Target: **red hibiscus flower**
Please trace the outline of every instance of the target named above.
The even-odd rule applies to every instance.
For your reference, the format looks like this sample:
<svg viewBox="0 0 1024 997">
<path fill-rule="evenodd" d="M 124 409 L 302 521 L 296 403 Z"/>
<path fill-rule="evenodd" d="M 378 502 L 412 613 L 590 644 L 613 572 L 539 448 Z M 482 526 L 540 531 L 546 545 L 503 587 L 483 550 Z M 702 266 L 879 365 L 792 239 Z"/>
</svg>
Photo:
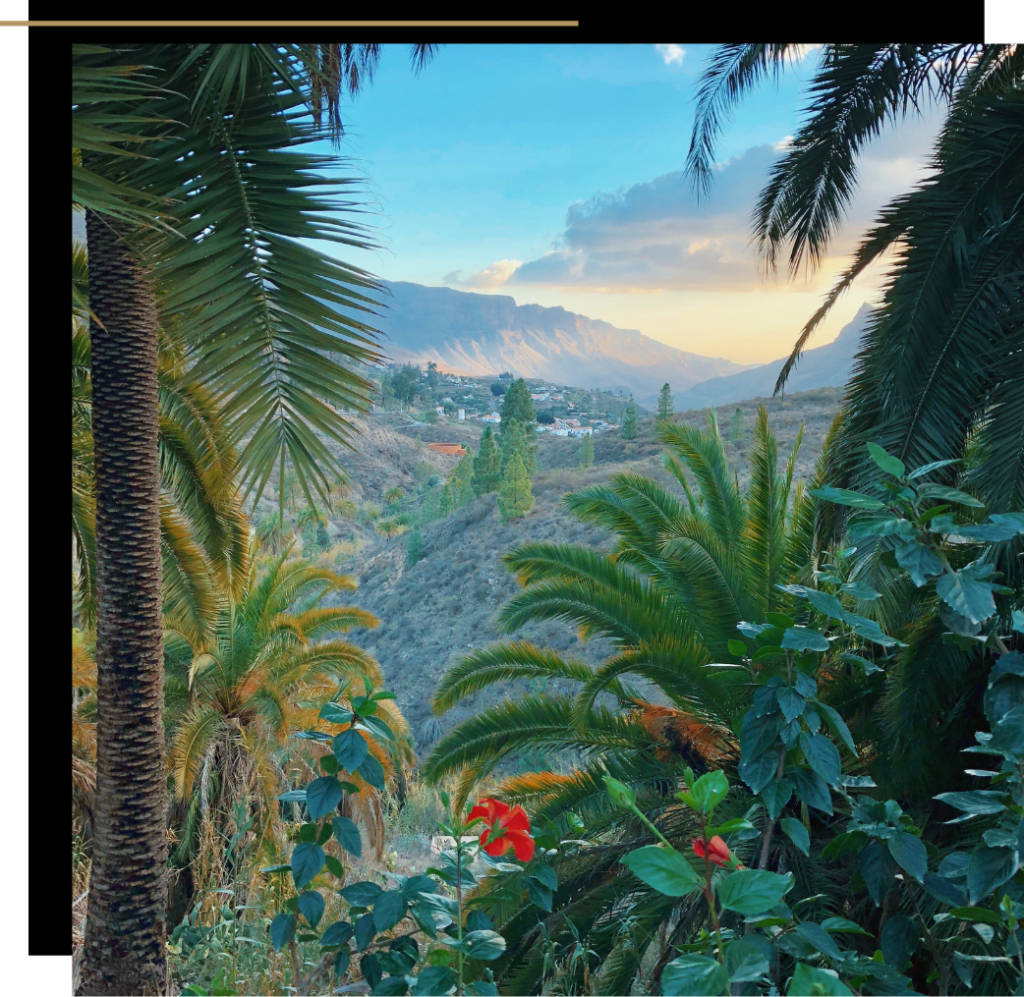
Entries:
<svg viewBox="0 0 1024 997">
<path fill-rule="evenodd" d="M 699 837 L 693 841 L 693 849 L 697 856 L 704 858 L 717 865 L 722 866 L 729 864 L 731 857 L 729 848 L 720 836 L 716 835 L 705 844 L 705 839 Z"/>
<path fill-rule="evenodd" d="M 525 863 L 533 858 L 536 844 L 530 834 L 529 820 L 524 810 L 519 805 L 511 807 L 500 801 L 490 798 L 485 798 L 469 812 L 468 819 L 482 818 L 486 828 L 481 834 L 480 843 L 489 855 L 498 856 L 505 854 L 510 848 L 514 849 L 516 858 Z"/>
</svg>

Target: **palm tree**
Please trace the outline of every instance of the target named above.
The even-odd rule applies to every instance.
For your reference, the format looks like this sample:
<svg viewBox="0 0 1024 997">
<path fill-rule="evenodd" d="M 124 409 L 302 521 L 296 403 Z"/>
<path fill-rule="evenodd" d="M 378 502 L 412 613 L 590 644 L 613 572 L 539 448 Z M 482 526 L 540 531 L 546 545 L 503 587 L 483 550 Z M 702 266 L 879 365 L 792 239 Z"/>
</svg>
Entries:
<svg viewBox="0 0 1024 997">
<path fill-rule="evenodd" d="M 390 505 L 400 504 L 404 496 L 404 491 L 398 487 L 393 487 L 386 490 L 384 494 L 384 499 L 387 504 Z"/>
<path fill-rule="evenodd" d="M 819 264 L 855 190 L 859 152 L 885 123 L 919 111 L 923 97 L 937 97 L 948 104 L 947 116 L 932 157 L 933 175 L 889 204 L 860 244 L 852 262 L 803 329 L 775 387 L 780 391 L 814 328 L 860 273 L 889 249 L 897 250 L 883 305 L 873 317 L 850 385 L 847 428 L 837 441 L 830 467 L 831 483 L 861 486 L 878 471 L 865 456 L 865 441 L 877 442 L 911 466 L 962 455 L 971 447 L 987 454 L 969 478 L 995 512 L 1024 508 L 1024 394 L 1019 330 L 1024 326 L 1024 225 L 1021 218 L 1024 175 L 1019 166 L 1024 150 L 1024 49 L 1017 45 L 845 44 L 824 46 L 811 87 L 810 116 L 772 170 L 755 212 L 755 237 L 770 270 L 789 246 L 789 272 Z M 720 46 L 708 64 L 701 83 L 687 170 L 703 191 L 710 187 L 714 146 L 725 112 L 765 75 L 779 73 L 799 47 L 789 44 Z M 1016 556 L 1010 556 L 1005 567 L 1016 571 Z"/>
<path fill-rule="evenodd" d="M 514 548 L 503 560 L 526 587 L 502 608 L 498 626 L 509 635 L 532 622 L 555 619 L 612 642 L 613 655 L 596 667 L 521 640 L 506 641 L 468 655 L 443 677 L 433 703 L 438 715 L 492 683 L 544 677 L 551 684 L 543 694 L 515 695 L 455 727 L 438 742 L 422 770 L 430 783 L 460 774 L 459 800 L 510 755 L 529 749 L 563 750 L 573 764 L 569 773 L 542 772 L 506 777 L 497 784 L 502 797 L 528 805 L 537 823 L 550 819 L 565 833 L 569 813 L 580 814 L 591 838 L 603 836 L 608 843 L 560 867 L 561 886 L 551 922 L 564 932 L 566 916 L 581 930 L 598 924 L 602 944 L 592 944 L 616 966 L 613 986 L 627 987 L 648 942 L 627 950 L 601 924 L 615 923 L 625 886 L 617 881 L 616 853 L 647 833 L 609 810 L 602 776 L 608 773 L 634 787 L 643 806 L 671 837 L 693 832 L 683 811 L 671 804 L 687 764 L 699 771 L 729 763 L 736 751 L 732 723 L 750 701 L 742 671 L 705 666 L 737 660 L 727 644 L 740 620 L 759 620 L 787 604 L 788 595 L 777 586 L 812 568 L 816 526 L 812 502 L 793 481 L 799 437 L 783 471 L 779 471 L 776 445 L 764 408 L 760 409 L 750 455 L 750 482 L 743 492 L 730 469 L 713 411 L 706 430 L 664 422 L 657 429 L 666 449 L 664 464 L 680 486 L 678 494 L 631 472 L 565 498 L 575 517 L 609 529 L 616 541 L 608 555 L 575 544 L 531 543 Z M 511 952 L 506 983 L 513 992 L 530 992 L 543 972 L 535 916 L 506 901 L 488 901 L 501 919 Z M 643 889 L 632 896 L 648 941 L 673 904 Z M 652 684 L 668 703 L 662 706 L 626 683 L 630 675 Z"/>
<path fill-rule="evenodd" d="M 273 831 L 280 820 L 276 798 L 295 777 L 309 776 L 316 758 L 307 758 L 297 745 L 319 746 L 319 742 L 288 740 L 296 731 L 325 726 L 317 717 L 321 707 L 351 683 L 360 694 L 365 680 L 378 686 L 383 676 L 372 656 L 336 635 L 360 627 L 375 627 L 379 620 L 365 611 L 341 605 L 324 606 L 326 598 L 355 589 L 354 580 L 301 560 L 288 560 L 290 548 L 264 568 L 252 567 L 239 600 L 222 606 L 213 643 L 193 648 L 182 641 L 169 650 L 168 695 L 171 718 L 168 768 L 173 780 L 175 798 L 187 807 L 174 862 L 179 865 L 195 864 L 197 881 L 226 870 L 216 842 L 235 833 L 235 814 L 240 804 L 258 845 Z M 367 744 L 390 776 L 412 760 L 407 723 L 391 700 L 383 700 L 383 718 L 394 736 L 394 748 L 389 754 L 370 736 Z M 364 807 L 368 832 L 381 831 L 380 802 L 375 791 L 354 774 L 351 779 L 364 790 L 349 804 Z"/>
<path fill-rule="evenodd" d="M 159 338 L 157 399 L 159 426 L 161 568 L 163 577 L 163 611 L 166 625 L 184 631 L 199 640 L 217 614 L 217 587 L 235 593 L 247 574 L 248 526 L 235 486 L 237 454 L 228 437 L 222 403 L 208 390 L 188 377 L 183 342 L 162 331 Z M 77 290 L 72 319 L 72 528 L 77 578 L 77 607 L 82 626 L 96 626 L 96 574 L 94 464 L 91 419 L 92 400 L 90 335 L 88 323 L 88 271 L 84 246 L 72 243 L 73 288 Z"/>
<path fill-rule="evenodd" d="M 361 226 L 336 214 L 355 205 L 339 197 L 347 182 L 328 177 L 342 165 L 336 157 L 296 151 L 318 132 L 304 117 L 313 79 L 326 82 L 329 111 L 343 89 L 333 47 L 151 44 L 125 54 L 98 46 L 75 45 L 72 52 L 73 203 L 85 208 L 90 269 L 91 374 L 97 607 L 97 770 L 93 878 L 81 979 L 82 993 L 158 993 L 165 985 L 166 844 L 164 823 L 162 688 L 163 656 L 159 422 L 159 329 L 180 330 L 187 336 L 189 378 L 228 399 L 231 439 L 243 441 L 239 464 L 245 489 L 259 497 L 271 473 L 290 461 L 307 496 L 328 491 L 327 469 L 340 467 L 317 433 L 345 443 L 352 428 L 337 410 L 367 408 L 372 385 L 339 363 L 377 359 L 375 332 L 342 312 L 371 313 L 379 287 L 371 276 L 304 245 L 306 237 L 356 247 L 370 244 Z"/>
</svg>

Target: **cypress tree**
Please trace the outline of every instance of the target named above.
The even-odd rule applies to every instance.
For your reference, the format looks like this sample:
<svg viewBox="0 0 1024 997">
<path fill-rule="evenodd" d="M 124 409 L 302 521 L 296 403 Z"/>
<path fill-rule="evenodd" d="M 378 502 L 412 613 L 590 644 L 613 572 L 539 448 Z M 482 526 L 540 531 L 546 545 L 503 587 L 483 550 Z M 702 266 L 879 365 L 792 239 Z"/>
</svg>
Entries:
<svg viewBox="0 0 1024 997">
<path fill-rule="evenodd" d="M 535 438 L 536 432 L 536 413 L 525 379 L 519 378 L 513 382 L 505 394 L 500 413 L 501 417 L 500 430 L 501 467 L 502 473 L 514 448 L 518 449 L 523 459 L 528 474 L 532 476 L 537 471 L 536 448 Z M 511 435 L 517 436 L 514 443 L 507 438 Z"/>
<path fill-rule="evenodd" d="M 657 417 L 659 421 L 668 421 L 672 420 L 673 414 L 673 398 L 671 394 L 669 383 L 666 382 L 662 387 L 659 396 L 657 410 Z"/>
<path fill-rule="evenodd" d="M 594 463 L 594 447 L 593 440 L 591 435 L 586 435 L 583 440 L 579 456 L 579 471 L 584 472 L 593 467 Z"/>
<path fill-rule="evenodd" d="M 317 524 L 316 539 L 321 552 L 328 550 L 331 546 L 329 535 L 324 523 L 321 521 Z"/>
<path fill-rule="evenodd" d="M 620 434 L 623 439 L 630 440 L 635 439 L 638 434 L 638 422 L 636 405 L 631 394 L 629 402 L 624 412 L 621 427 Z"/>
<path fill-rule="evenodd" d="M 503 523 L 504 522 L 525 516 L 534 503 L 530 479 L 524 462 L 519 452 L 514 452 L 509 460 L 498 494 L 497 502 Z"/>
<path fill-rule="evenodd" d="M 478 497 L 488 493 L 496 491 L 500 483 L 500 457 L 494 439 L 494 435 L 491 427 L 487 425 L 481 437 L 479 452 L 473 462 L 473 486 L 474 492 Z"/>
</svg>

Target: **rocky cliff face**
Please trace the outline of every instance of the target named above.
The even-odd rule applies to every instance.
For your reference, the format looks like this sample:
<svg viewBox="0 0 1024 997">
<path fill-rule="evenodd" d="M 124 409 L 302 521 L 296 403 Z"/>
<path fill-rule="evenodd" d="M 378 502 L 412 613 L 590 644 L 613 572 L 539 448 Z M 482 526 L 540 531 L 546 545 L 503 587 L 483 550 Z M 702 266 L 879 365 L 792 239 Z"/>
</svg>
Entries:
<svg viewBox="0 0 1024 997">
<path fill-rule="evenodd" d="M 675 391 L 682 391 L 702 381 L 747 369 L 743 365 L 721 358 L 710 358 L 669 347 L 634 330 L 627 330 L 559 308 L 517 304 L 512 297 L 461 292 L 447 288 L 397 282 L 388 285 L 392 293 L 378 325 L 386 335 L 385 347 L 393 361 L 424 365 L 431 360 L 443 369 L 474 375 L 496 374 L 507 370 L 519 376 L 546 379 L 557 383 L 632 393 L 641 404 L 653 406 L 662 383 L 669 381 Z"/>
</svg>

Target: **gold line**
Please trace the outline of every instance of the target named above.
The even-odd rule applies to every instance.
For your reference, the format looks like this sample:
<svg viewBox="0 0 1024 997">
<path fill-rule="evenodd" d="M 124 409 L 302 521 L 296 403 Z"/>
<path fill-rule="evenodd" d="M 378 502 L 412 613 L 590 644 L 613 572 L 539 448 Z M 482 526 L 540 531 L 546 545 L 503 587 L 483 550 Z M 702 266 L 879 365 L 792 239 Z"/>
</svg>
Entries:
<svg viewBox="0 0 1024 997">
<path fill-rule="evenodd" d="M 519 27 L 579 27 L 579 21 L 364 21 L 248 21 L 236 20 L 226 21 L 208 20 L 204 21 L 108 20 L 30 20 L 24 21 L 0 20 L 0 27 L 13 26 L 41 27 L 45 26 L 68 27 L 296 27 L 490 27 L 498 28 Z"/>
</svg>

